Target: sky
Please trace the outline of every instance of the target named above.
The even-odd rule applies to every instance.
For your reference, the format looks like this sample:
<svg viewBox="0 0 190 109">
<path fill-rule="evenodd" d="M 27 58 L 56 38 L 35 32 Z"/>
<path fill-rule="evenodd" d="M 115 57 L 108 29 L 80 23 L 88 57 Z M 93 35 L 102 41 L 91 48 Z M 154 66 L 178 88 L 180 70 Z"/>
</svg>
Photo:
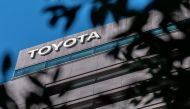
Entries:
<svg viewBox="0 0 190 109">
<path fill-rule="evenodd" d="M 9 80 L 12 79 L 13 73 L 14 75 L 14 70 L 19 52 L 20 50 L 51 41 L 56 39 L 62 37 L 92 28 L 93 27 L 91 23 L 89 13 L 90 13 L 90 9 L 92 5 L 88 2 L 84 4 L 82 8 L 77 15 L 77 18 L 72 26 L 69 30 L 70 31 L 64 32 L 62 31 L 62 27 L 65 21 L 61 21 L 55 28 L 53 28 L 48 25 L 48 20 L 49 22 L 50 15 L 43 12 L 43 9 L 53 4 L 66 3 L 67 5 L 71 5 L 76 4 L 78 0 L 65 0 L 56 0 L 58 1 L 52 0 L 1 0 L 0 3 L 0 45 L 1 43 L 0 50 L 0 66 L 2 63 L 2 59 L 5 53 L 9 53 L 11 54 L 12 64 L 13 62 L 12 67 L 9 71 L 7 77 Z M 140 11 L 144 9 L 152 0 L 129 0 L 129 8 L 133 10 Z M 114 20 L 110 17 L 107 18 L 107 23 L 111 22 Z M 0 82 L 2 82 L 2 74 L 0 71 Z"/>
</svg>

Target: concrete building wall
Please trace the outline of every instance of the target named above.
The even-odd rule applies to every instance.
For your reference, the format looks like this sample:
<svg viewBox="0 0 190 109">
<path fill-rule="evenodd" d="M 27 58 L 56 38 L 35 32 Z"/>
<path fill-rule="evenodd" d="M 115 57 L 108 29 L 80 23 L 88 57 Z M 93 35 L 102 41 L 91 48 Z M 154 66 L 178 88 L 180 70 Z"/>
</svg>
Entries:
<svg viewBox="0 0 190 109">
<path fill-rule="evenodd" d="M 47 74 L 36 73 L 38 72 L 29 75 L 39 80 L 50 92 L 50 98 L 52 102 L 55 107 L 61 105 L 65 103 L 72 106 L 77 109 L 77 105 L 83 106 L 84 104 L 89 105 L 93 105 L 93 100 L 97 98 L 99 95 L 106 94 L 114 94 L 118 92 L 122 92 L 128 88 L 134 83 L 146 80 L 151 78 L 151 75 L 147 73 L 149 68 L 143 68 L 135 72 L 130 70 L 135 66 L 132 66 L 140 63 L 133 61 L 125 61 L 127 62 L 112 59 L 107 56 L 107 52 L 103 52 L 94 55 L 76 60 L 66 63 L 50 67 L 42 70 Z M 16 70 L 17 70 L 47 61 L 89 48 L 93 47 L 107 43 L 111 41 L 111 37 L 119 33 L 124 30 L 129 28 L 130 23 L 131 19 L 126 20 L 122 20 L 119 26 L 113 23 L 106 25 L 104 29 L 100 27 L 79 33 L 50 42 L 43 44 L 27 49 L 22 50 L 19 55 L 17 63 Z M 30 58 L 27 52 L 33 49 L 40 48 L 46 45 L 50 45 L 69 38 L 74 37 L 85 34 L 89 34 L 93 31 L 96 31 L 101 36 L 101 40 L 93 40 L 90 42 L 83 44 L 77 44 L 75 47 L 66 49 L 64 48 L 57 52 L 53 51 L 53 52 L 46 56 L 42 56 L 36 55 L 35 59 Z M 28 78 L 28 76 L 20 76 L 22 77 L 17 77 L 13 80 L 7 83 L 8 88 L 10 96 L 15 100 L 21 109 L 26 109 L 25 105 L 26 103 L 25 99 L 29 92 L 34 92 L 40 95 L 44 91 L 32 83 Z M 161 99 L 156 99 L 146 105 L 142 102 L 137 106 L 130 104 L 130 98 L 125 100 L 116 102 L 112 105 L 106 105 L 102 107 L 98 107 L 95 109 L 158 109 L 165 109 Z M 78 86 L 70 90 L 63 96 L 59 96 L 60 87 L 67 83 L 71 83 L 74 82 L 73 84 Z M 154 16 L 154 12 L 153 14 L 154 18 L 157 14 L 157 19 L 149 23 L 145 28 L 145 30 L 152 29 L 156 27 L 156 23 L 160 19 L 157 13 Z M 142 51 L 135 51 L 134 57 L 141 57 L 145 55 L 146 50 Z M 55 72 L 59 67 L 60 71 L 57 81 L 53 81 L 52 78 L 55 74 Z M 46 108 L 46 105 L 39 105 L 35 107 L 35 109 L 39 109 Z M 153 59 L 158 58 L 155 56 L 145 56 L 144 59 Z M 180 32 L 176 32 L 171 33 L 177 36 L 182 35 Z M 151 95 L 151 93 L 144 98 L 145 102 Z M 122 68 L 121 65 L 127 64 L 127 67 Z M 162 38 L 166 37 L 163 34 Z M 158 105 L 152 105 L 156 103 Z"/>
</svg>

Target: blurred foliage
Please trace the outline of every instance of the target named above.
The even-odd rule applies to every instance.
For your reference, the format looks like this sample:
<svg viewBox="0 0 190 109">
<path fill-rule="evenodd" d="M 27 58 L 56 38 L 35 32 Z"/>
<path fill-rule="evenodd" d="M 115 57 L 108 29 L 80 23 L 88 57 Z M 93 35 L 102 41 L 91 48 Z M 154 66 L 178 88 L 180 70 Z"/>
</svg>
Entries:
<svg viewBox="0 0 190 109">
<path fill-rule="evenodd" d="M 115 22 L 119 22 L 119 19 L 133 16 L 134 18 L 132 25 L 129 30 L 127 30 L 113 37 L 116 38 L 126 37 L 130 34 L 136 32 L 140 36 L 128 46 L 126 48 L 126 52 L 122 52 L 122 50 L 118 47 L 108 53 L 108 55 L 113 57 L 116 59 L 120 59 L 119 55 L 120 51 L 125 57 L 125 60 L 141 61 L 142 63 L 137 65 L 132 71 L 138 71 L 140 67 L 145 66 L 149 69 L 148 73 L 152 74 L 152 78 L 148 81 L 136 86 L 132 88 L 129 88 L 126 94 L 137 92 L 139 96 L 145 96 L 147 92 L 151 92 L 148 90 L 154 87 L 158 90 L 154 92 L 154 96 L 146 103 L 152 102 L 151 101 L 156 98 L 162 98 L 166 104 L 168 109 L 190 109 L 190 89 L 188 85 L 190 79 L 190 74 L 189 70 L 182 67 L 183 62 L 189 55 L 190 51 L 188 48 L 190 43 L 189 32 L 189 23 L 184 25 L 178 23 L 174 19 L 174 13 L 178 11 L 182 13 L 181 6 L 182 6 L 188 9 L 190 8 L 189 0 L 155 0 L 150 4 L 141 12 L 135 12 L 127 9 L 128 4 L 128 0 L 116 0 L 111 2 L 108 0 L 92 0 L 91 19 L 93 25 L 96 26 L 105 24 L 105 21 L 109 12 L 111 13 L 115 21 Z M 150 11 L 157 10 L 162 14 L 162 19 L 159 25 L 164 31 L 168 36 L 170 40 L 166 41 L 155 36 L 154 34 L 150 33 L 143 32 L 142 29 L 148 22 L 148 20 L 150 17 Z M 132 54 L 137 49 L 144 49 L 149 48 L 146 55 L 157 55 L 161 61 L 156 62 L 150 59 L 142 62 L 143 59 L 138 58 L 134 58 Z M 179 31 L 183 32 L 186 38 L 181 39 L 177 39 L 173 38 L 172 34 L 168 31 L 167 26 L 170 22 L 176 25 Z M 112 103 L 112 98 L 106 95 L 103 95 L 98 98 L 108 104 Z M 142 101 L 135 98 L 131 102 L 132 104 L 137 105 Z M 83 6 L 77 6 L 67 10 L 78 9 Z M 173 65 L 177 62 L 179 62 L 179 66 Z M 72 11 L 74 12 L 70 14 L 76 14 L 77 11 Z M 69 16 L 61 14 L 66 18 Z M 48 12 L 53 12 L 50 10 L 45 10 Z M 73 23 L 74 18 L 72 18 Z M 56 6 L 52 6 L 55 8 Z M 69 24 L 72 22 L 68 22 Z M 55 10 L 58 11 L 59 9 Z M 61 5 L 64 6 L 64 4 Z"/>
<path fill-rule="evenodd" d="M 129 99 L 133 95 L 142 97 L 139 99 L 133 97 L 130 104 L 137 105 L 142 102 L 142 99 L 149 93 L 153 93 L 154 96 L 148 100 L 145 104 L 147 104 L 157 98 L 162 98 L 166 105 L 167 109 L 190 109 L 190 90 L 189 86 L 190 78 L 190 71 L 186 68 L 183 67 L 184 60 L 189 56 L 190 51 L 189 47 L 190 42 L 189 33 L 190 35 L 189 22 L 183 24 L 183 25 L 175 21 L 173 13 L 177 11 L 181 11 L 181 6 L 182 6 L 188 9 L 190 8 L 189 0 L 155 0 L 145 8 L 143 12 L 138 12 L 127 10 L 128 0 L 114 0 L 111 2 L 108 0 L 89 0 L 92 4 L 91 13 L 91 21 L 94 26 L 104 25 L 108 13 L 111 13 L 116 23 L 121 19 L 127 17 L 134 17 L 133 23 L 129 30 L 127 30 L 113 37 L 116 38 L 126 37 L 130 34 L 135 32 L 140 35 L 138 38 L 125 48 L 126 52 L 124 52 L 118 47 L 108 53 L 108 55 L 113 57 L 116 59 L 120 59 L 118 54 L 122 53 L 126 61 L 134 61 L 131 66 L 122 65 L 123 68 L 128 67 L 132 71 L 139 71 L 143 69 L 149 69 L 147 73 L 151 74 L 152 78 L 148 80 L 144 81 L 140 83 L 135 83 L 130 87 L 124 91 L 125 97 Z M 72 6 L 74 7 L 67 7 L 63 4 L 56 5 L 47 7 L 44 11 L 53 14 L 49 22 L 50 26 L 55 26 L 61 18 L 66 18 L 68 22 L 64 26 L 64 31 L 67 31 L 72 25 L 76 17 L 77 12 L 80 10 L 83 4 Z M 40 94 L 34 92 L 30 92 L 26 98 L 26 108 L 29 109 L 34 105 L 44 104 L 53 109 L 52 102 L 44 85 L 35 77 L 29 76 L 28 79 L 30 81 L 39 88 Z M 143 32 L 142 29 L 147 23 L 150 16 L 150 11 L 155 10 L 160 12 L 163 16 L 163 18 L 159 24 L 159 25 L 164 31 L 168 36 L 170 40 L 166 41 L 157 37 L 151 33 Z M 18 109 L 18 106 L 15 101 L 11 98 L 7 92 L 7 89 L 5 85 L 1 85 L 0 88 L 0 106 L 4 109 Z M 177 26 L 178 30 L 184 34 L 184 39 L 177 39 L 173 38 L 172 34 L 167 30 L 168 23 L 172 23 Z M 157 60 L 152 59 L 134 58 L 132 54 L 135 50 L 140 49 L 144 49 L 149 48 L 147 52 L 146 56 L 156 55 Z M 12 63 L 9 55 L 5 55 L 3 60 L 2 71 L 3 74 L 6 74 Z M 96 99 L 103 102 L 106 104 L 112 104 L 115 102 L 113 97 L 109 95 L 101 95 Z M 59 95 L 60 97 L 64 95 L 70 89 L 72 84 L 68 84 L 63 86 Z M 60 72 L 58 68 L 53 77 L 52 76 L 52 81 L 57 81 Z M 47 75 L 46 72 L 39 72 L 38 76 L 43 75 Z M 68 108 L 65 104 L 59 109 L 66 109 Z M 8 104 L 12 103 L 11 108 Z M 176 67 L 175 63 L 179 63 Z"/>
</svg>

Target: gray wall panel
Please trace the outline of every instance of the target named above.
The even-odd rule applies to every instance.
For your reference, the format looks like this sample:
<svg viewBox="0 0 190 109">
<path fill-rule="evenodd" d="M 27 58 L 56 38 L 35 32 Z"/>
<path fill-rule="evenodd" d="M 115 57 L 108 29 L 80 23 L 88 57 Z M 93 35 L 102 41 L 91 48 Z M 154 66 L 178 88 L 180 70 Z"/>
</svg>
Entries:
<svg viewBox="0 0 190 109">
<path fill-rule="evenodd" d="M 94 57 L 86 58 L 72 63 L 73 67 L 72 65 L 71 77 L 74 76 L 82 74 L 87 72 L 92 71 L 97 69 L 97 57 L 96 56 Z"/>
<path fill-rule="evenodd" d="M 17 61 L 16 70 L 19 69 L 29 66 L 49 60 L 62 56 L 78 51 L 95 46 L 105 43 L 111 40 L 110 36 L 112 36 L 119 33 L 119 31 L 122 31 L 121 27 L 122 28 L 124 29 L 123 25 L 127 25 L 125 20 L 122 20 L 123 23 L 120 23 L 121 28 L 119 29 L 115 27 L 117 25 L 114 23 L 108 24 L 103 27 L 108 28 L 107 30 L 100 27 L 98 27 L 94 29 L 92 29 L 75 34 L 70 36 L 58 39 L 54 41 L 48 42 L 47 43 L 36 46 L 20 51 L 19 56 Z M 86 42 L 85 44 L 80 44 L 78 43 L 75 47 L 69 48 L 64 48 L 63 46 L 59 52 L 54 51 L 49 54 L 45 56 L 42 56 L 36 55 L 35 59 L 32 59 L 28 56 L 30 56 L 27 52 L 34 49 L 38 49 L 44 46 L 59 42 L 63 40 L 70 39 L 68 38 L 76 37 L 80 35 L 86 34 L 90 34 L 93 31 L 97 31 L 97 32 L 101 37 L 101 39 L 95 39 L 90 42 Z"/>
<path fill-rule="evenodd" d="M 55 105 L 61 103 L 68 101 L 79 99 L 75 102 L 80 102 L 80 99 L 84 97 L 90 98 L 93 97 L 97 97 L 93 95 L 95 94 L 102 93 L 105 91 L 112 90 L 119 90 L 115 88 L 117 88 L 131 84 L 135 82 L 141 81 L 147 79 L 148 79 L 152 76 L 148 75 L 146 75 L 146 70 L 142 70 L 144 71 L 135 72 L 131 74 L 126 74 L 128 75 L 121 76 L 107 80 L 93 84 L 86 86 L 75 89 L 67 92 L 66 95 L 64 95 L 67 99 L 68 100 L 61 98 L 63 97 L 59 98 L 58 95 L 59 94 L 53 95 L 52 94 L 51 98 L 54 102 Z M 121 89 L 123 89 L 122 87 Z M 108 93 L 107 91 L 106 93 Z"/>
</svg>

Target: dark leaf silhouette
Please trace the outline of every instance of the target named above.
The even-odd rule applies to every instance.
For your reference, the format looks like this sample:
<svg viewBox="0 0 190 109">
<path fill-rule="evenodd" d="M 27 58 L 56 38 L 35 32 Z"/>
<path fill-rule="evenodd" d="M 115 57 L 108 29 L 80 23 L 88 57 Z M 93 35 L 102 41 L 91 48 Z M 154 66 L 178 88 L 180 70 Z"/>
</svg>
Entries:
<svg viewBox="0 0 190 109">
<path fill-rule="evenodd" d="M 53 81 L 56 81 L 59 76 L 60 72 L 60 69 L 57 69 L 55 72 L 55 74 L 53 78 Z"/>
<path fill-rule="evenodd" d="M 110 4 L 110 10 L 113 16 L 114 20 L 118 23 L 120 19 L 123 19 L 121 18 L 132 16 L 128 14 L 132 12 L 130 11 L 128 11 L 126 10 L 128 5 L 128 0 L 117 0 L 114 4 Z"/>
<path fill-rule="evenodd" d="M 141 101 L 142 100 L 134 99 L 129 103 L 135 104 L 133 105 L 138 105 Z"/>
<path fill-rule="evenodd" d="M 45 71 L 41 71 L 37 73 L 44 75 L 48 75 L 47 74 Z"/>
<path fill-rule="evenodd" d="M 126 52 L 123 52 L 120 47 L 116 46 L 113 50 L 108 53 L 108 55 L 116 59 L 121 59 L 118 54 L 120 53 L 124 55 L 126 60 L 130 60 L 131 63 L 121 66 L 121 68 L 127 67 L 129 72 L 134 72 L 139 71 L 143 69 L 148 69 L 147 73 L 153 76 L 148 80 L 142 81 L 144 82 L 134 83 L 132 86 L 125 90 L 125 97 L 128 99 L 135 96 L 139 96 L 144 97 L 151 92 L 154 96 L 145 102 L 145 104 L 151 103 L 154 99 L 158 98 L 162 98 L 166 105 L 167 109 L 190 109 L 190 90 L 189 85 L 190 71 L 187 69 L 182 67 L 183 61 L 190 55 L 190 51 L 188 47 L 190 46 L 190 38 L 189 23 L 184 21 L 182 24 L 176 22 L 173 18 L 173 13 L 180 10 L 180 6 L 182 5 L 189 10 L 190 8 L 189 0 L 155 0 L 149 5 L 141 13 L 132 11 L 127 9 L 128 4 L 128 0 L 117 0 L 112 2 L 105 0 L 95 0 L 92 2 L 91 19 L 94 26 L 106 24 L 105 23 L 108 13 L 111 13 L 115 21 L 118 22 L 121 18 L 134 16 L 134 20 L 129 30 L 123 32 L 118 35 L 114 36 L 114 39 L 124 37 L 128 37 L 128 35 L 135 32 L 139 35 L 125 48 Z M 56 26 L 61 19 L 64 18 L 67 20 L 66 25 L 64 25 L 64 31 L 67 31 L 72 25 L 76 18 L 77 13 L 80 9 L 81 5 L 76 6 L 72 7 L 66 7 L 64 4 L 47 7 L 44 11 L 49 12 L 53 15 L 48 23 L 52 26 Z M 41 95 L 34 92 L 30 92 L 26 98 L 26 108 L 29 109 L 34 105 L 46 104 L 49 108 L 53 109 L 51 101 L 47 93 L 44 85 L 37 79 L 35 77 L 29 76 L 29 80 L 42 91 Z M 142 28 L 147 24 L 150 14 L 151 10 L 157 10 L 164 16 L 159 25 L 162 29 L 170 39 L 169 41 L 165 41 L 151 33 L 142 31 Z M 12 103 L 13 105 L 12 109 L 18 109 L 16 102 L 8 95 L 5 85 L 1 85 L 0 88 L 0 107 L 4 109 L 9 109 L 8 103 Z M 177 27 L 180 32 L 184 33 L 185 38 L 180 40 L 172 38 L 173 36 L 168 29 L 168 23 L 173 23 Z M 5 75 L 10 68 L 12 63 L 10 57 L 7 53 L 3 59 L 2 71 Z M 144 58 L 133 58 L 133 52 L 137 49 L 139 50 L 147 47 L 150 48 L 148 52 Z M 101 95 L 96 99 L 108 105 L 116 102 L 112 96 L 108 95 Z M 72 88 L 72 84 L 64 84 L 58 96 L 62 96 Z M 53 81 L 57 81 L 60 71 L 58 68 L 57 70 L 52 78 Z M 143 100 L 134 98 L 131 102 L 132 104 L 137 105 Z M 69 106 L 64 105 L 58 108 L 61 109 L 67 109 Z M 176 61 L 180 62 L 177 67 L 173 65 Z M 39 73 L 44 75 L 47 73 L 42 71 L 43 72 Z"/>
<path fill-rule="evenodd" d="M 61 5 L 55 5 L 57 6 L 52 6 L 45 9 L 44 12 L 51 12 L 53 14 L 51 19 L 50 20 L 49 24 L 52 26 L 56 26 L 55 25 L 58 21 L 63 15 L 67 8 L 65 6 Z"/>
<path fill-rule="evenodd" d="M 53 16 L 50 21 L 49 23 L 51 26 L 55 26 L 59 19 L 59 17 L 55 16 Z"/>
<path fill-rule="evenodd" d="M 96 6 L 92 8 L 91 13 L 91 19 L 94 26 L 101 25 L 103 25 L 105 23 L 106 17 L 108 13 L 108 10 L 104 7 L 96 8 Z"/>
<path fill-rule="evenodd" d="M 135 46 L 142 42 L 141 39 L 137 38 L 127 47 L 126 48 L 127 53 L 124 53 L 125 59 L 129 60 L 133 60 L 132 53 Z"/>
<path fill-rule="evenodd" d="M 66 26 L 65 26 L 64 30 L 68 30 L 71 26 L 74 21 L 74 20 L 76 17 L 77 12 L 80 8 L 80 6 L 77 6 L 65 12 L 64 16 L 66 16 L 67 20 Z"/>
<path fill-rule="evenodd" d="M 6 54 L 3 60 L 2 72 L 5 74 L 6 72 L 7 74 L 7 72 L 11 67 L 11 63 L 12 65 L 10 55 L 8 54 Z"/>
<path fill-rule="evenodd" d="M 0 107 L 4 109 L 8 109 L 11 107 L 7 105 L 9 104 L 7 103 L 12 103 L 13 104 L 11 108 L 12 109 L 18 109 L 18 107 L 15 101 L 10 97 L 9 96 L 7 92 L 6 87 L 4 85 L 0 85 L 0 97 L 1 95 L 0 103 Z"/>
<path fill-rule="evenodd" d="M 49 106 L 50 109 L 53 109 L 52 104 L 52 103 L 49 98 L 50 97 L 46 96 L 43 92 L 43 96 L 42 94 L 41 96 L 36 94 L 36 93 L 31 92 L 29 95 L 28 97 L 27 95 L 26 102 L 26 108 L 29 109 L 30 109 L 32 105 L 36 104 L 37 105 L 41 104 L 45 104 Z"/>
<path fill-rule="evenodd" d="M 68 84 L 63 85 L 63 86 L 59 94 L 59 96 L 63 96 L 65 93 L 71 89 L 72 83 Z"/>
<path fill-rule="evenodd" d="M 190 10 L 190 7 L 189 0 L 183 0 L 182 6 L 183 5 Z"/>
<path fill-rule="evenodd" d="M 169 44 L 165 42 L 157 37 L 153 36 L 153 34 L 149 33 L 145 34 L 147 33 L 141 33 L 139 34 L 143 37 L 141 37 L 144 42 L 151 47 L 151 51 L 155 53 L 159 52 L 161 56 L 162 55 L 167 55 L 169 50 L 168 45 L 166 44 Z M 160 46 L 161 45 L 163 46 Z"/>
<path fill-rule="evenodd" d="M 62 18 L 66 18 L 67 21 L 65 27 L 64 25 L 64 30 L 68 30 L 71 26 L 76 16 L 77 12 L 80 8 L 80 6 L 73 7 L 69 9 L 67 8 L 63 5 L 55 5 L 57 6 L 52 6 L 48 8 L 45 9 L 44 12 L 51 12 L 52 14 L 52 18 L 50 20 L 50 24 L 51 26 L 55 26 L 60 19 Z"/>
<path fill-rule="evenodd" d="M 111 56 L 116 59 L 122 60 L 121 57 L 120 59 L 118 55 L 120 51 L 120 49 L 117 45 L 115 48 L 108 53 L 108 56 Z"/>
<path fill-rule="evenodd" d="M 109 104 L 115 103 L 114 102 L 114 101 L 111 96 L 107 95 L 100 95 L 97 99 L 103 102 L 108 105 Z"/>
<path fill-rule="evenodd" d="M 55 6 L 51 6 L 45 9 L 44 12 L 52 11 L 63 10 L 63 11 L 68 9 L 63 5 L 57 5 Z"/>
<path fill-rule="evenodd" d="M 41 88 L 45 87 L 44 86 L 40 81 L 35 78 L 31 76 L 29 76 L 30 81 L 34 84 Z"/>
</svg>

